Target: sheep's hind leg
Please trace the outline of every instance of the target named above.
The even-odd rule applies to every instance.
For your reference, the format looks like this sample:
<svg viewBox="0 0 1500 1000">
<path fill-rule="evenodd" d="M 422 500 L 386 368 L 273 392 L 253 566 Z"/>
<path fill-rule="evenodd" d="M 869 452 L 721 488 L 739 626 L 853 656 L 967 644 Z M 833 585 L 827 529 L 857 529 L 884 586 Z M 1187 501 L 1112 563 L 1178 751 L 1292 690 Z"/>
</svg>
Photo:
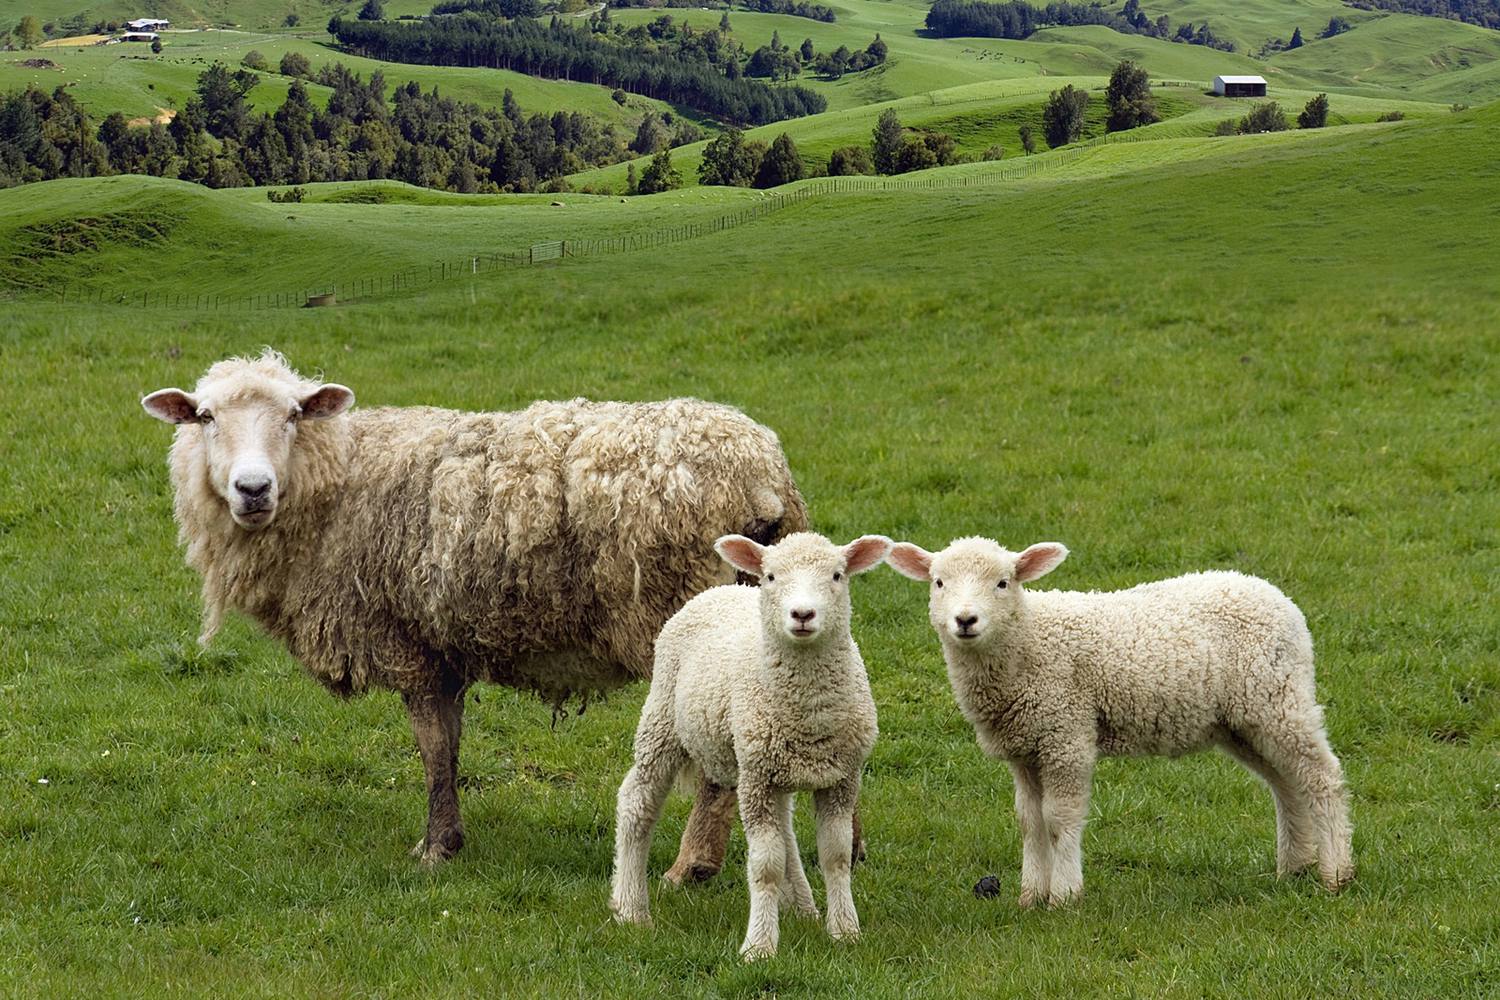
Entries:
<svg viewBox="0 0 1500 1000">
<path fill-rule="evenodd" d="M 677 859 L 662 878 L 676 885 L 705 881 L 716 875 L 722 868 L 736 808 L 735 790 L 711 782 L 705 777 L 700 781 L 692 809 L 682 836 Z"/>
<path fill-rule="evenodd" d="M 1015 809 L 1022 837 L 1022 862 L 1020 878 L 1021 889 L 1018 902 L 1021 907 L 1027 908 L 1046 903 L 1049 897 L 1052 871 L 1051 844 L 1043 817 L 1042 808 L 1043 794 L 1040 773 L 1034 765 L 1011 761 L 1010 765 L 1015 785 Z"/>
<path fill-rule="evenodd" d="M 750 894 L 750 909 L 746 935 L 739 952 L 747 962 L 776 954 L 779 940 L 779 900 L 781 885 L 786 873 L 786 851 L 781 830 L 780 815 L 786 807 L 782 800 L 791 793 L 777 792 L 762 784 L 746 782 L 742 773 L 739 789 L 740 808 L 748 843 L 747 869 Z"/>
<path fill-rule="evenodd" d="M 464 835 L 457 794 L 458 758 L 466 684 L 456 676 L 444 675 L 432 689 L 403 695 L 423 762 L 429 801 L 429 811 L 426 834 L 410 852 L 427 867 L 431 867 L 455 855 L 463 847 Z"/>
<path fill-rule="evenodd" d="M 1254 741 L 1256 750 L 1290 783 L 1306 798 L 1308 814 L 1316 831 L 1316 848 L 1319 879 L 1327 890 L 1336 891 L 1353 879 L 1355 871 L 1352 855 L 1347 793 L 1341 764 L 1330 748 L 1318 717 L 1291 722 L 1280 732 L 1256 734 Z"/>
<path fill-rule="evenodd" d="M 1284 876 L 1295 874 L 1316 862 L 1318 849 L 1315 824 L 1309 811 L 1307 800 L 1298 787 L 1290 782 L 1242 737 L 1231 733 L 1221 745 L 1225 751 L 1262 779 L 1270 788 L 1275 806 L 1277 826 L 1277 875 Z"/>
<path fill-rule="evenodd" d="M 785 870 L 786 878 L 781 887 L 781 899 L 795 908 L 798 915 L 815 919 L 820 915 L 804 870 L 794 832 L 793 817 L 795 796 L 789 793 L 785 798 L 785 802 L 781 817 L 782 836 L 785 846 Z"/>
<path fill-rule="evenodd" d="M 618 921 L 646 925 L 650 923 L 646 870 L 652 833 L 658 821 L 667 795 L 678 772 L 686 762 L 686 756 L 679 746 L 668 744 L 637 752 L 636 761 L 621 784 L 617 798 L 616 839 L 615 862 L 610 907 Z"/>
<path fill-rule="evenodd" d="M 829 934 L 836 939 L 850 940 L 858 937 L 860 932 L 859 920 L 852 896 L 851 879 L 854 810 L 860 781 L 856 777 L 841 784 L 814 792 L 819 862 L 825 882 L 827 914 L 826 926 Z"/>
</svg>

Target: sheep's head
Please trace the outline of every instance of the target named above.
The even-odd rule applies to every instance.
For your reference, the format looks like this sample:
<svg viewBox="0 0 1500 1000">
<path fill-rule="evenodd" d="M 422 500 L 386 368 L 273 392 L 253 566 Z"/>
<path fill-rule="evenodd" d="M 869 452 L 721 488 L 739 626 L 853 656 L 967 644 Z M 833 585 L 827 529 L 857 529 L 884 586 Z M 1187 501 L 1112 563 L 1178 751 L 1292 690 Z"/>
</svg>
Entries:
<svg viewBox="0 0 1500 1000">
<path fill-rule="evenodd" d="M 141 400 L 146 412 L 166 422 L 184 426 L 178 432 L 198 435 L 210 486 L 225 503 L 234 522 L 245 530 L 261 530 L 271 523 L 287 488 L 299 423 L 327 419 L 343 413 L 354 401 L 353 391 L 336 383 L 321 384 L 300 378 L 277 353 L 269 351 L 257 359 L 232 359 L 213 364 L 191 393 L 175 388 L 160 389 Z"/>
<path fill-rule="evenodd" d="M 885 558 L 893 543 L 886 537 L 875 535 L 864 536 L 842 547 L 815 533 L 795 533 L 768 547 L 741 535 L 722 536 L 715 544 L 716 551 L 737 570 L 759 577 L 761 615 L 766 634 L 791 645 L 812 643 L 848 632 L 850 618 L 849 577 L 873 569 Z"/>
<path fill-rule="evenodd" d="M 955 540 L 945 549 L 934 554 L 910 543 L 896 543 L 887 559 L 900 574 L 930 584 L 929 618 L 933 627 L 943 641 L 958 646 L 981 646 L 1003 630 L 1004 625 L 1013 620 L 1020 608 L 1022 585 L 1048 573 L 1067 557 L 1067 548 L 1056 542 L 1037 543 L 1017 554 L 986 538 L 973 537 Z"/>
</svg>

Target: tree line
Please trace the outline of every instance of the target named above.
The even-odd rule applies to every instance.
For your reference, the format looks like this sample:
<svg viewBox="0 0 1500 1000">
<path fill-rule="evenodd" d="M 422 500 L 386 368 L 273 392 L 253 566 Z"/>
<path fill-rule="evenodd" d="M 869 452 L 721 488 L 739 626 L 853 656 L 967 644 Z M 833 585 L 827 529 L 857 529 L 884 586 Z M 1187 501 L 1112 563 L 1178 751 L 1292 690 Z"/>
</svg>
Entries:
<svg viewBox="0 0 1500 1000">
<path fill-rule="evenodd" d="M 733 73 L 705 56 L 701 45 L 662 46 L 626 43 L 599 33 L 596 19 L 578 28 L 555 18 L 549 26 L 529 19 L 504 20 L 473 13 L 433 17 L 421 22 L 367 22 L 333 17 L 328 31 L 349 51 L 380 60 L 435 65 L 479 66 L 506 69 L 540 77 L 594 83 L 688 106 L 737 124 L 763 124 L 824 111 L 827 99 L 801 86 L 771 87 L 761 81 L 745 79 L 736 60 Z M 695 38 L 718 32 L 694 32 Z"/>
<path fill-rule="evenodd" d="M 1214 35 L 1207 22 L 1197 25 L 1187 21 L 1174 27 L 1166 14 L 1152 20 L 1140 7 L 1139 0 L 1127 0 L 1122 11 L 1116 12 L 1095 4 L 1061 2 L 1038 6 L 1016 0 L 993 2 L 986 0 L 937 0 L 929 11 L 926 20 L 926 30 L 939 37 L 990 37 L 1023 40 L 1042 28 L 1064 26 L 1101 25 L 1123 33 L 1137 34 L 1233 52 L 1233 43 Z"/>
<path fill-rule="evenodd" d="M 1454 19 L 1489 28 L 1500 29 L 1500 4 L 1492 0 L 1346 0 L 1351 7 L 1368 10 L 1380 10 Z"/>
<path fill-rule="evenodd" d="M 332 89 L 326 108 L 315 107 L 301 78 L 293 81 L 283 104 L 271 115 L 252 111 L 245 97 L 258 81 L 256 73 L 215 63 L 199 75 L 195 95 L 169 123 L 135 127 L 118 111 L 96 123 L 61 86 L 51 94 L 33 87 L 0 97 L 0 186 L 57 178 L 134 173 L 174 178 L 220 187 L 392 178 L 425 187 L 466 193 L 482 191 L 527 191 L 564 184 L 564 175 L 627 157 L 627 138 L 610 125 L 578 112 L 527 115 L 507 89 L 500 108 L 483 108 L 425 91 L 414 81 L 398 87 L 388 102 L 384 78 L 378 70 L 366 80 L 339 63 L 319 70 L 315 81 Z M 289 52 L 282 69 L 306 72 L 306 58 Z M 695 140 L 696 130 L 677 134 Z"/>
</svg>

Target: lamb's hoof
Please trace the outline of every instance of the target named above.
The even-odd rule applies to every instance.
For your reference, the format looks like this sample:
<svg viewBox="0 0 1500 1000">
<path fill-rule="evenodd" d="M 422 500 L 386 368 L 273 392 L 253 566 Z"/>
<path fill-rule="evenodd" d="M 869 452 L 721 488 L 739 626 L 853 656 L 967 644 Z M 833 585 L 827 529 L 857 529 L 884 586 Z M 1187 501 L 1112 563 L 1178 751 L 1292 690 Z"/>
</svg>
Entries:
<svg viewBox="0 0 1500 1000">
<path fill-rule="evenodd" d="M 663 874 L 663 880 L 675 886 L 683 886 L 688 884 L 705 882 L 716 876 L 720 872 L 720 867 L 700 862 L 695 863 L 681 863 L 675 864 Z"/>
<path fill-rule="evenodd" d="M 830 937 L 841 942 L 854 942 L 860 939 L 860 929 L 857 922 L 851 923 L 830 924 L 827 928 Z"/>
<path fill-rule="evenodd" d="M 747 942 L 740 948 L 740 954 L 745 963 L 752 963 L 759 960 L 772 957 L 777 953 L 775 945 L 762 943 L 752 944 Z"/>
<path fill-rule="evenodd" d="M 1047 900 L 1047 892 L 1034 888 L 1023 888 L 1018 898 L 1018 905 L 1023 909 L 1033 909 L 1045 904 Z"/>
<path fill-rule="evenodd" d="M 995 875 L 986 875 L 979 880 L 973 888 L 973 893 L 977 898 L 984 899 L 994 898 L 1001 893 L 1001 882 Z"/>
<path fill-rule="evenodd" d="M 649 911 L 643 909 L 623 908 L 615 902 L 611 900 L 610 907 L 614 921 L 617 923 L 649 928 L 653 926 Z"/>
<path fill-rule="evenodd" d="M 1319 880 L 1322 885 L 1327 891 L 1335 893 L 1341 890 L 1354 880 L 1356 872 L 1355 866 L 1351 863 L 1328 871 L 1320 871 Z"/>
<path fill-rule="evenodd" d="M 816 921 L 822 917 L 819 909 L 815 903 L 809 903 L 805 905 L 795 905 L 794 910 L 796 916 L 805 919 Z"/>
<path fill-rule="evenodd" d="M 463 840 L 460 835 L 455 846 L 445 846 L 440 843 L 430 843 L 428 837 L 424 837 L 409 851 L 409 855 L 418 860 L 420 867 L 431 871 L 455 855 Z"/>
<path fill-rule="evenodd" d="M 1047 902 L 1050 908 L 1059 908 L 1067 906 L 1081 897 L 1083 891 L 1081 887 L 1069 889 L 1053 890 L 1049 895 Z"/>
</svg>

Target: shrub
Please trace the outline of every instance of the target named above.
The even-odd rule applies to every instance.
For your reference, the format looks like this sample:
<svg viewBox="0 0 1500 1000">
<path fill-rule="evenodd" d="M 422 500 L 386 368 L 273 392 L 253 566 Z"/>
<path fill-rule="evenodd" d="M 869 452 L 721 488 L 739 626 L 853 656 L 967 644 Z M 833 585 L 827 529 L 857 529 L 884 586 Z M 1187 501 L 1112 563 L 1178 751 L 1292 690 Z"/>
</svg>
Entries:
<svg viewBox="0 0 1500 1000">
<path fill-rule="evenodd" d="M 1404 120 L 1404 112 L 1398 110 L 1394 110 L 1383 113 L 1375 119 L 1379 122 L 1394 122 Z"/>
<path fill-rule="evenodd" d="M 274 203 L 301 203 L 304 199 L 306 192 L 304 188 L 297 186 L 283 192 L 279 192 L 272 190 L 267 191 L 267 200 Z"/>
<path fill-rule="evenodd" d="M 300 22 L 300 16 L 297 12 L 293 11 L 287 14 L 283 21 L 283 27 L 297 27 Z"/>
<path fill-rule="evenodd" d="M 269 64 L 265 56 L 257 50 L 249 50 L 242 59 L 242 64 L 251 69 L 259 71 L 267 71 L 269 68 Z"/>
<path fill-rule="evenodd" d="M 1277 102 L 1271 101 L 1254 106 L 1251 110 L 1239 123 L 1238 131 L 1243 134 L 1256 134 L 1288 130 L 1289 126 L 1282 110 Z"/>
<path fill-rule="evenodd" d="M 758 188 L 768 188 L 775 187 L 801 179 L 805 175 L 804 167 L 793 140 L 788 134 L 782 133 L 773 142 L 762 158 L 758 166 L 754 186 Z"/>
<path fill-rule="evenodd" d="M 996 144 L 986 148 L 981 155 L 981 159 L 985 161 L 998 161 L 1004 159 L 1005 151 L 1000 145 Z"/>
<path fill-rule="evenodd" d="M 1298 117 L 1298 128 L 1307 129 L 1321 128 L 1326 126 L 1329 108 L 1327 93 L 1320 93 L 1308 101 L 1304 109 Z"/>
<path fill-rule="evenodd" d="M 1019 129 L 1019 138 L 1023 151 L 1027 155 L 1032 155 L 1035 151 L 1035 145 L 1033 129 L 1030 125 L 1022 125 Z"/>
<path fill-rule="evenodd" d="M 1239 130 L 1237 121 L 1231 119 L 1225 119 L 1217 124 L 1214 135 L 1219 136 L 1228 136 L 1238 134 Z"/>
<path fill-rule="evenodd" d="M 281 75 L 304 79 L 311 79 L 310 61 L 306 55 L 296 52 L 287 52 L 282 56 L 279 66 L 279 71 Z"/>
<path fill-rule="evenodd" d="M 624 90 L 616 88 L 611 94 L 611 99 L 618 105 L 623 106 L 627 103 L 628 95 Z"/>
</svg>

